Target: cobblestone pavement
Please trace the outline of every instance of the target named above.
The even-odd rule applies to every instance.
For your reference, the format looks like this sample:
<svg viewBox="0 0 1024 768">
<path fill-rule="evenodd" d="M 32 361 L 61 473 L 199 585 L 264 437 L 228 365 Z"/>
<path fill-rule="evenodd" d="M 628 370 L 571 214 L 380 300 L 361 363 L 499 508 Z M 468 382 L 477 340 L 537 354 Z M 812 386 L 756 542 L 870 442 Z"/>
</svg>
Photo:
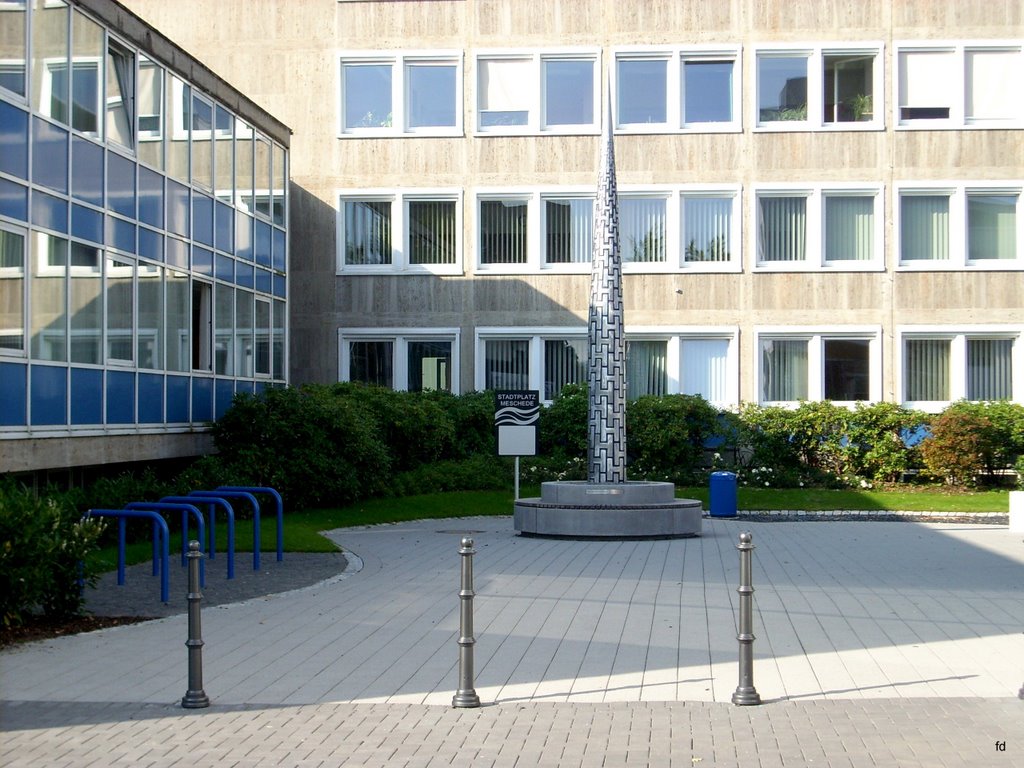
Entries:
<svg viewBox="0 0 1024 768">
<path fill-rule="evenodd" d="M 755 681 L 764 705 L 736 708 L 728 702 L 736 684 L 737 535 L 749 521 L 707 519 L 700 539 L 645 542 L 564 542 L 516 537 L 507 518 L 474 518 L 333 531 L 330 536 L 345 549 L 350 564 L 344 575 L 289 593 L 210 608 L 203 613 L 206 710 L 186 711 L 177 706 L 187 687 L 184 615 L 0 651 L 0 766 L 346 765 L 651 765 L 1008 766 L 1024 763 L 1024 598 L 1024 544 L 1004 526 L 892 522 L 782 522 L 754 525 Z M 476 539 L 476 689 L 485 705 L 477 710 L 451 710 L 457 672 L 459 539 L 466 534 Z"/>
</svg>

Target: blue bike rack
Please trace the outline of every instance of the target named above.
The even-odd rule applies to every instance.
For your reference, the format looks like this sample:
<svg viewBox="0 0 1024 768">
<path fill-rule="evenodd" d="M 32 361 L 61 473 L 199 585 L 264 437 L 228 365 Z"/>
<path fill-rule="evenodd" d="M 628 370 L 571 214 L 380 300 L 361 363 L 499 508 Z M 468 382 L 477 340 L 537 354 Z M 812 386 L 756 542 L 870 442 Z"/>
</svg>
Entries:
<svg viewBox="0 0 1024 768">
<path fill-rule="evenodd" d="M 169 530 L 166 522 L 158 512 L 151 510 L 119 509 L 91 509 L 86 512 L 85 517 L 111 517 L 118 518 L 118 553 L 117 584 L 123 586 L 125 579 L 125 524 L 127 518 L 151 519 L 153 528 L 153 576 L 159 571 L 161 578 L 161 601 L 165 603 L 169 602 Z M 158 538 L 161 548 L 159 567 L 157 559 Z"/>
<path fill-rule="evenodd" d="M 241 491 L 253 494 L 263 494 L 271 496 L 275 500 L 276 506 L 276 519 L 277 548 L 276 557 L 278 562 L 283 561 L 283 501 L 281 496 L 275 489 L 270 487 L 248 486 L 220 486 L 215 490 L 220 491 Z"/>
<path fill-rule="evenodd" d="M 141 502 L 131 502 L 125 505 L 125 509 L 163 511 L 180 511 L 182 527 L 182 551 L 181 555 L 182 567 L 187 566 L 187 550 L 189 538 L 188 533 L 188 518 L 189 512 L 195 516 L 197 524 L 198 537 L 200 541 L 205 540 L 205 526 L 203 516 L 197 507 L 191 503 Z M 205 574 L 204 561 L 200 559 L 199 567 L 200 571 L 200 586 L 205 587 Z"/>
<path fill-rule="evenodd" d="M 259 503 L 255 496 L 249 492 L 224 490 L 218 491 L 194 490 L 187 495 L 196 499 L 208 500 L 212 498 L 231 499 L 243 499 L 249 501 L 253 508 L 254 512 L 253 543 L 253 570 L 260 570 L 260 550 L 261 546 L 260 525 L 260 508 Z"/>
<path fill-rule="evenodd" d="M 160 499 L 161 502 L 173 502 L 206 506 L 209 514 L 208 529 L 208 558 L 212 561 L 215 557 L 216 543 L 214 510 L 218 506 L 222 508 L 227 516 L 228 526 L 227 561 L 227 580 L 234 579 L 235 541 L 235 524 L 233 508 L 224 498 L 203 498 L 188 496 L 168 496 Z"/>
</svg>

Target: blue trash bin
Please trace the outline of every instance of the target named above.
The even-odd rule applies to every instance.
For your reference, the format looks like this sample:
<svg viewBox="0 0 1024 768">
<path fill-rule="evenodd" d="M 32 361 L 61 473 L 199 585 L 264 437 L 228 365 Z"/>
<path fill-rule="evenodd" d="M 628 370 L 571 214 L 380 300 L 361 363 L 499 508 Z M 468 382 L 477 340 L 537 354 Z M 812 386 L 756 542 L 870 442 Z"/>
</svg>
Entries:
<svg viewBox="0 0 1024 768">
<path fill-rule="evenodd" d="M 737 517 L 737 482 L 735 473 L 723 471 L 717 471 L 710 474 L 710 517 Z"/>
</svg>

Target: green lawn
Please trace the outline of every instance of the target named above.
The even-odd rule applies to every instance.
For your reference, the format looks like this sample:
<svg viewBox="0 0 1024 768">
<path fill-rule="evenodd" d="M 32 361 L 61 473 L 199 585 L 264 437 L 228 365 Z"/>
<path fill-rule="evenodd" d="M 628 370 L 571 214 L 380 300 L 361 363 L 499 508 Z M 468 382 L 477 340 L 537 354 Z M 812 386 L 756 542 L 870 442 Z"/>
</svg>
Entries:
<svg viewBox="0 0 1024 768">
<path fill-rule="evenodd" d="M 342 527 L 438 518 L 511 515 L 513 494 L 506 491 L 472 491 L 370 500 L 342 508 L 317 509 L 285 513 L 285 548 L 287 552 L 331 552 L 337 549 L 333 543 L 319 535 L 319 531 Z M 1009 507 L 1007 491 L 947 492 L 936 489 L 891 491 L 869 490 L 775 489 L 739 487 L 738 492 L 739 509 L 796 510 L 888 510 L 978 512 L 1006 512 Z M 273 514 L 261 517 L 261 551 L 276 551 L 276 520 Z M 236 522 L 236 552 L 251 552 L 253 531 L 251 519 Z M 129 544 L 126 554 L 128 563 L 144 562 L 150 558 L 151 550 L 148 539 Z M 698 499 L 708 506 L 708 488 L 677 488 L 677 496 Z M 101 550 L 97 556 L 108 570 L 116 568 L 116 545 Z M 171 555 L 180 551 L 180 525 L 175 514 L 171 528 Z M 218 514 L 217 523 L 218 552 L 225 551 L 227 527 L 223 517 Z M 521 492 L 524 497 L 538 495 L 539 487 L 524 486 Z M 137 533 L 148 530 L 148 524 L 138 523 Z"/>
</svg>

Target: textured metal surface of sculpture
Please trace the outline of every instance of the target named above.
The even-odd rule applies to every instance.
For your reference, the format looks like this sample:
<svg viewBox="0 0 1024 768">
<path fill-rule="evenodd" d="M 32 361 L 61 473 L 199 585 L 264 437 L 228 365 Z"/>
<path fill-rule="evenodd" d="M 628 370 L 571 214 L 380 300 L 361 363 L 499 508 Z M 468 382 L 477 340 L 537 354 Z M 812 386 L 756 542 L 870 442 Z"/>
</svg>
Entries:
<svg viewBox="0 0 1024 768">
<path fill-rule="evenodd" d="M 626 391 L 625 377 L 626 361 L 621 256 L 619 248 L 619 228 L 614 149 L 610 112 L 606 118 L 603 135 L 598 187 L 595 210 L 589 318 L 589 385 L 588 478 L 591 483 L 624 483 L 626 479 L 626 436 L 625 413 Z"/>
</svg>

